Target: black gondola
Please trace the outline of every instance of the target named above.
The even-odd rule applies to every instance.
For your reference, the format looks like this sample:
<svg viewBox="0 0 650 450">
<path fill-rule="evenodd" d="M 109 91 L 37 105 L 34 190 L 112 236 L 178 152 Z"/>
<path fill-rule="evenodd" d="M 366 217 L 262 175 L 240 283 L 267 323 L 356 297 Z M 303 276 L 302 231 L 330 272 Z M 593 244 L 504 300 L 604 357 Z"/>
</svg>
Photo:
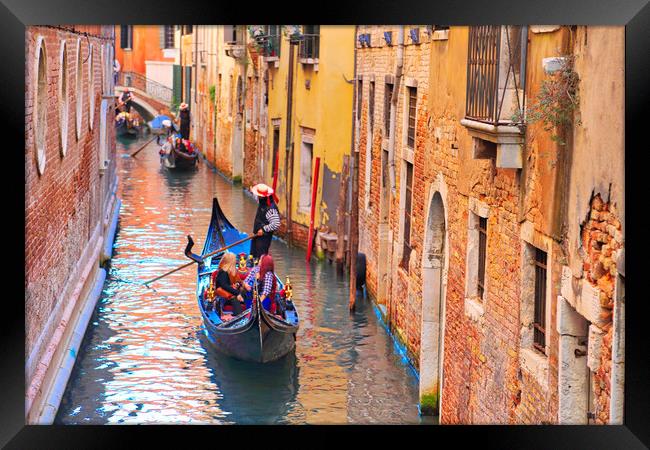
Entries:
<svg viewBox="0 0 650 450">
<path fill-rule="evenodd" d="M 191 258 L 199 261 L 198 268 L 196 297 L 205 327 L 206 335 L 219 352 L 238 359 L 263 363 L 279 359 L 295 348 L 295 339 L 299 324 L 297 312 L 289 294 L 284 299 L 281 293 L 285 290 L 285 286 L 276 274 L 277 284 L 276 301 L 283 305 L 281 318 L 274 315 L 266 309 L 268 299 L 262 304 L 257 296 L 250 295 L 246 300 L 246 309 L 239 315 L 225 322 L 218 313 L 219 307 L 207 311 L 207 293 L 211 286 L 211 274 L 217 270 L 223 252 L 204 259 L 191 253 L 191 238 L 185 253 Z M 239 231 L 230 223 L 223 213 L 216 198 L 214 198 L 211 219 L 202 254 L 206 255 L 218 249 L 246 238 L 247 234 Z M 228 249 L 235 254 L 249 253 L 250 243 L 244 242 Z M 218 298 L 214 301 L 219 302 Z"/>
<path fill-rule="evenodd" d="M 183 170 L 195 168 L 198 161 L 198 151 L 189 152 L 185 151 L 183 146 L 179 145 L 170 144 L 169 154 L 161 154 L 161 163 L 166 167 L 170 169 L 179 169 Z"/>
</svg>

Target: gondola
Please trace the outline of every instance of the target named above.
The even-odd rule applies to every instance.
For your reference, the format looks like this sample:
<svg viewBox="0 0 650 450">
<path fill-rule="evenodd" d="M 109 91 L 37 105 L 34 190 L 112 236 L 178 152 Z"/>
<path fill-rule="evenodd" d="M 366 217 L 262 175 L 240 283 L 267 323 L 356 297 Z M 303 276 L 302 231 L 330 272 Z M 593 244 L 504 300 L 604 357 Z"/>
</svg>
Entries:
<svg viewBox="0 0 650 450">
<path fill-rule="evenodd" d="M 167 142 L 162 148 L 160 155 L 161 155 L 161 162 L 166 168 L 184 170 L 195 168 L 198 161 L 198 151 L 194 150 L 190 152 L 183 150 L 173 143 Z"/>
<path fill-rule="evenodd" d="M 140 127 L 137 125 L 137 121 L 131 117 L 122 115 L 122 111 L 116 118 L 116 134 L 119 136 L 135 138 L 138 136 Z"/>
<path fill-rule="evenodd" d="M 217 351 L 240 360 L 264 363 L 279 359 L 294 349 L 296 336 L 299 325 L 298 315 L 291 297 L 290 285 L 286 286 L 277 276 L 276 300 L 283 305 L 281 317 L 274 315 L 267 309 L 270 305 L 270 299 L 266 299 L 263 304 L 256 295 L 249 295 L 246 299 L 246 308 L 241 314 L 230 319 L 222 318 L 219 313 L 220 307 L 208 310 L 206 308 L 208 298 L 211 293 L 211 274 L 218 269 L 219 262 L 224 253 L 222 252 L 210 257 L 203 258 L 191 253 L 193 242 L 188 235 L 188 244 L 184 254 L 198 262 L 196 297 L 205 328 L 206 335 Z M 247 234 L 239 231 L 228 221 L 219 205 L 218 200 L 214 197 L 211 219 L 202 254 L 206 255 L 219 249 L 246 238 Z M 249 253 L 250 243 L 246 241 L 227 249 L 236 254 Z M 217 305 L 221 304 L 216 297 Z"/>
</svg>

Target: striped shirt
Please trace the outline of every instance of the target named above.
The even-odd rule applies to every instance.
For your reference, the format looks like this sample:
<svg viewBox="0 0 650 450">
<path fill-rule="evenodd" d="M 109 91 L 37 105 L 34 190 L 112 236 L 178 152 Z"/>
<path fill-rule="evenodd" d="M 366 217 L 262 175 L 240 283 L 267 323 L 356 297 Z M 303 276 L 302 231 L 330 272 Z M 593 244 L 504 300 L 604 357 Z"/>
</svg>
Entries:
<svg viewBox="0 0 650 450">
<path fill-rule="evenodd" d="M 262 227 L 265 232 L 270 233 L 275 231 L 279 229 L 280 223 L 280 217 L 278 212 L 276 208 L 270 208 L 266 213 L 265 217 L 268 222 L 268 224 Z"/>
<path fill-rule="evenodd" d="M 272 291 L 274 275 L 272 272 L 266 272 L 264 280 L 262 290 L 258 295 L 264 295 L 268 296 Z M 246 284 L 254 288 L 254 284 L 256 281 L 256 277 L 259 273 L 260 269 L 259 265 L 251 269 L 245 280 Z"/>
</svg>

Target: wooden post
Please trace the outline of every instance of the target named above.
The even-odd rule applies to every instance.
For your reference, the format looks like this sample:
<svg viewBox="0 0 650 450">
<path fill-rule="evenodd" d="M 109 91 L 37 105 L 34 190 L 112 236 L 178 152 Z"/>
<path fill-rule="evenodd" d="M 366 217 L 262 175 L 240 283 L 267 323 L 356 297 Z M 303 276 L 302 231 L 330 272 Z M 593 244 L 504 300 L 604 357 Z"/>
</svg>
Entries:
<svg viewBox="0 0 650 450">
<path fill-rule="evenodd" d="M 356 284 L 356 264 L 358 249 L 358 176 L 359 152 L 355 150 L 354 154 L 352 178 L 352 195 L 350 233 L 349 239 L 350 245 L 350 282 L 349 305 L 350 311 L 354 310 L 355 304 L 357 287 Z"/>
<path fill-rule="evenodd" d="M 350 155 L 343 155 L 343 166 L 340 178 L 339 203 L 337 211 L 337 248 L 335 258 L 338 271 L 342 271 L 344 267 L 345 251 L 345 246 L 346 222 L 345 218 L 347 213 L 347 203 L 350 163 Z"/>
<path fill-rule="evenodd" d="M 312 251 L 313 243 L 314 221 L 315 212 L 316 206 L 316 200 L 318 185 L 319 175 L 320 161 L 320 157 L 317 157 L 315 162 L 314 173 L 312 180 L 311 212 L 310 223 L 308 238 L 308 247 L 307 251 L 306 260 L 308 263 L 310 260 Z"/>
</svg>

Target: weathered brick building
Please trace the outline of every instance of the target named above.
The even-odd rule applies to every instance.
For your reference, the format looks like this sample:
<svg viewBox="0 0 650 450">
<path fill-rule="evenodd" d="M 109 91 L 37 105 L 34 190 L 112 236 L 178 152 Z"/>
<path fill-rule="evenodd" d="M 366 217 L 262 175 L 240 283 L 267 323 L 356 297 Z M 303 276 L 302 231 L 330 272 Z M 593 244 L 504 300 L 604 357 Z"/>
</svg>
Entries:
<svg viewBox="0 0 650 450">
<path fill-rule="evenodd" d="M 550 26 L 466 27 L 405 26 L 400 40 L 400 27 L 358 27 L 356 130 L 355 147 L 359 152 L 359 250 L 367 255 L 368 287 L 420 373 L 422 409 L 439 410 L 442 423 L 621 423 L 622 415 L 624 301 L 623 82 L 623 28 Z M 398 84 L 394 120 L 390 121 L 390 89 Z"/>
<path fill-rule="evenodd" d="M 113 74 L 114 40 L 113 26 L 39 27 L 27 27 L 25 38 L 25 237 L 26 415 L 28 423 L 51 423 L 70 373 L 76 353 L 105 278 L 105 271 L 99 266 L 112 255 L 112 242 L 117 222 L 119 201 L 116 197 L 117 180 L 115 159 Z"/>
</svg>

